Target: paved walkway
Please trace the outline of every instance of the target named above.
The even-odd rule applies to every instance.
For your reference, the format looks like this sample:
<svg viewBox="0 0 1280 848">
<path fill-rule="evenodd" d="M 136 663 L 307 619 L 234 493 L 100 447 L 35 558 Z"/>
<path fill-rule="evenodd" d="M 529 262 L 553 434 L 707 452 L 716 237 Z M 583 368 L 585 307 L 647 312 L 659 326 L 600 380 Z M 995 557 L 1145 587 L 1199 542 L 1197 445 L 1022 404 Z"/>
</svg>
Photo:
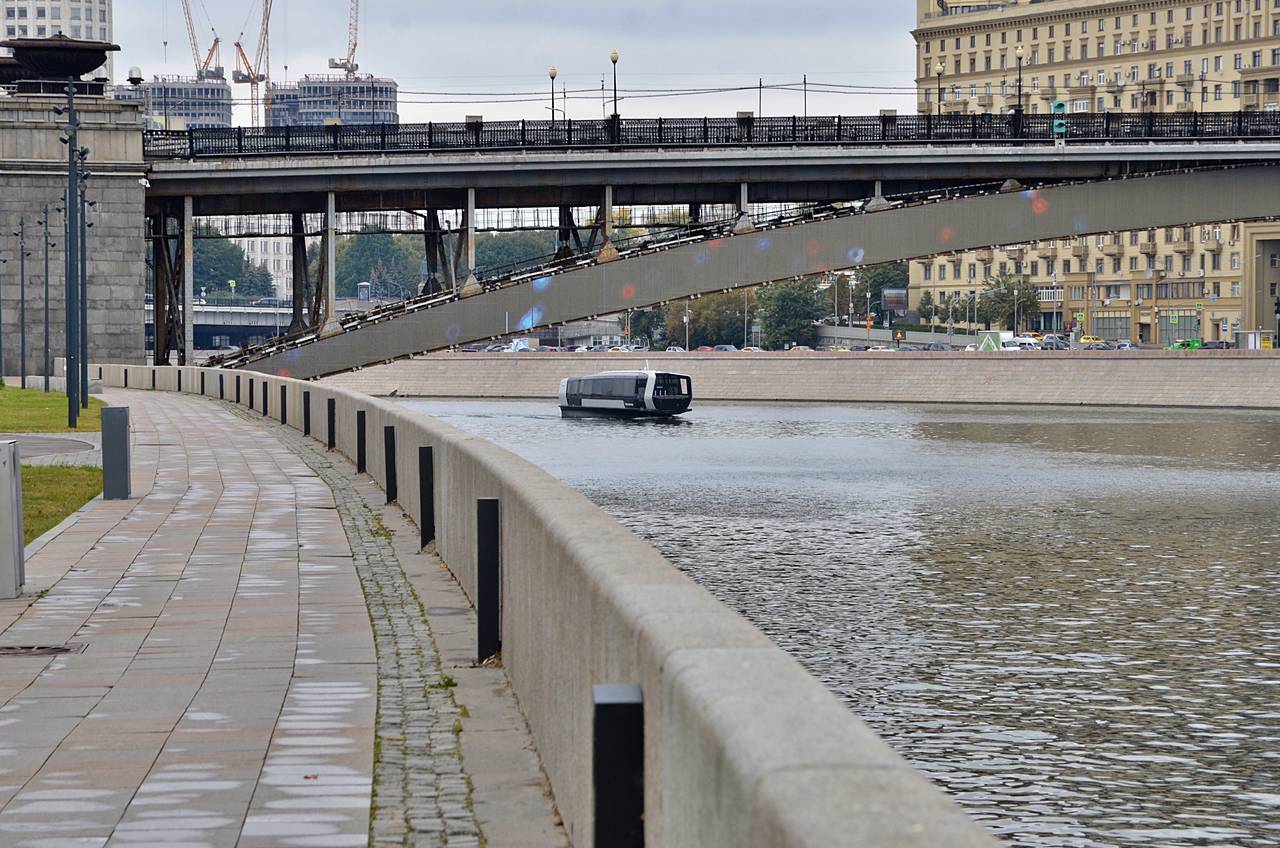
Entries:
<svg viewBox="0 0 1280 848">
<path fill-rule="evenodd" d="M 531 820 L 532 844 L 564 845 L 526 735 L 492 736 L 508 748 L 498 769 L 477 757 L 477 777 L 464 770 L 468 715 L 513 706 L 504 676 L 467 710 L 459 707 L 426 617 L 400 563 L 404 542 L 409 533 L 388 533 L 398 516 L 370 509 L 378 494 L 370 482 L 291 431 L 212 401 L 175 395 L 112 390 L 107 400 L 130 405 L 134 431 L 134 501 L 96 502 L 29 561 L 27 597 L 0 603 L 0 646 L 76 646 L 77 653 L 0 658 L 0 846 L 236 846 L 479 845 L 482 828 L 490 846 L 506 844 L 513 811 Z M 438 583 L 431 591 L 449 591 L 437 560 L 405 568 Z M 509 771 L 519 790 L 505 797 L 500 790 Z M 474 792 L 477 784 L 499 804 L 495 806 Z"/>
<path fill-rule="evenodd" d="M 0 434 L 0 441 L 15 440 L 19 442 L 21 461 L 23 465 L 50 466 L 101 467 L 101 434 L 96 432 L 57 434 L 34 433 Z"/>
</svg>

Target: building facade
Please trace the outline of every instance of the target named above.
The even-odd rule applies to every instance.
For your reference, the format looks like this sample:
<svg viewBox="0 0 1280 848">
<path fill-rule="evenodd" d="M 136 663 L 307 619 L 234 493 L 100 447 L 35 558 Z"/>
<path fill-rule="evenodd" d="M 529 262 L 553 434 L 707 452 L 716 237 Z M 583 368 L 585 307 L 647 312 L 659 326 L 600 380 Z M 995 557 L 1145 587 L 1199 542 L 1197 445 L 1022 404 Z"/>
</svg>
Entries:
<svg viewBox="0 0 1280 848">
<path fill-rule="evenodd" d="M 148 123 L 152 128 L 180 130 L 204 128 L 228 128 L 232 126 L 232 89 L 225 79 L 215 76 L 209 76 L 202 79 L 173 76 L 157 76 L 139 86 L 117 86 L 114 95 L 116 99 L 142 103 Z"/>
<path fill-rule="evenodd" d="M 394 80 L 364 75 L 349 78 L 345 75 L 307 75 L 294 83 L 270 84 L 266 121 L 268 126 L 317 126 L 336 123 L 349 124 L 398 124 L 398 85 Z"/>
<path fill-rule="evenodd" d="M 111 0 L 0 0 L 3 10 L 5 38 L 40 38 L 63 34 L 72 38 L 112 42 L 113 30 Z M 85 76 L 90 79 L 101 77 L 112 79 L 114 70 L 110 53 L 106 65 Z M 0 55 L 9 54 L 8 50 L 0 49 Z"/>
<path fill-rule="evenodd" d="M 1020 105 L 1026 113 L 1048 112 L 1054 100 L 1065 101 L 1070 112 L 1169 112 L 1280 109 L 1280 0 L 1010 0 L 962 5 L 941 0 L 917 0 L 916 76 L 920 113 L 1007 113 Z M 1276 330 L 1275 308 L 1280 272 L 1280 225 L 1225 222 L 1219 225 L 1163 228 L 1045 241 L 937 257 L 911 263 L 912 307 L 927 290 L 948 320 L 973 302 L 989 278 L 1005 273 L 1029 279 L 1039 289 L 1042 314 L 1028 318 L 1026 328 L 1162 344 L 1178 338 L 1232 339 L 1241 330 Z"/>
</svg>

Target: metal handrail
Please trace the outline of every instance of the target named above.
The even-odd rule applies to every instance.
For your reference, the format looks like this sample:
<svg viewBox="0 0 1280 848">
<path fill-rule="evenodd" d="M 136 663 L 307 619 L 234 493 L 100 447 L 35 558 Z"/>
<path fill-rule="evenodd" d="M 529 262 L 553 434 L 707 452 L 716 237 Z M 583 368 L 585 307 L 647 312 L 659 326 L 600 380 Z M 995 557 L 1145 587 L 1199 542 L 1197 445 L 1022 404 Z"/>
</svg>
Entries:
<svg viewBox="0 0 1280 848">
<path fill-rule="evenodd" d="M 1060 139 L 1070 142 L 1211 141 L 1280 138 L 1280 112 L 1245 111 L 1234 112 L 1018 114 L 978 114 L 706 118 L 650 118 L 538 121 L 516 121 L 213 128 L 145 131 L 144 154 L 147 159 L 193 159 L 214 157 L 428 152 L 489 150 L 493 151 L 801 145 L 876 146 L 912 144 L 952 144 L 1000 141 L 1016 144 L 1050 144 Z M 1054 133 L 1054 120 L 1066 120 L 1066 132 Z"/>
</svg>

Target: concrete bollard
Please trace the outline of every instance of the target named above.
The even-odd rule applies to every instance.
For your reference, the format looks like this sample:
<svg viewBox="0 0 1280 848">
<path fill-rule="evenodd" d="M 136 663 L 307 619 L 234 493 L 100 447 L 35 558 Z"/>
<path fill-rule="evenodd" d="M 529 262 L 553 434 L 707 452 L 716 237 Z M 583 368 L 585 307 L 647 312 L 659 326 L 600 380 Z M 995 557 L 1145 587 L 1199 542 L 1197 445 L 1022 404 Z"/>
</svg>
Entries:
<svg viewBox="0 0 1280 848">
<path fill-rule="evenodd" d="M 594 845 L 622 848 L 644 848 L 644 707 L 641 687 L 633 684 L 601 684 L 593 686 L 592 777 L 594 804 Z"/>
<path fill-rule="evenodd" d="M 398 500 L 398 470 L 396 464 L 396 434 L 395 427 L 391 425 L 384 425 L 384 468 L 386 481 L 385 486 L 386 500 L 388 504 Z"/>
<path fill-rule="evenodd" d="M 0 599 L 10 599 L 18 597 L 25 582 L 24 557 L 24 534 L 20 455 L 20 449 L 16 440 L 0 441 L 0 541 Z"/>
<path fill-rule="evenodd" d="M 499 653 L 501 649 L 500 608 L 501 559 L 500 544 L 500 504 L 497 498 L 478 498 L 477 503 L 477 518 L 476 563 L 477 661 L 481 663 Z"/>
<path fill-rule="evenodd" d="M 423 446 L 418 449 L 418 469 L 420 514 L 419 521 L 421 548 L 424 548 L 435 539 L 434 474 L 433 447 Z"/>
<path fill-rule="evenodd" d="M 108 407 L 101 410 L 101 429 L 103 476 L 103 500 L 126 500 L 131 498 L 131 461 L 129 431 L 129 407 Z"/>
</svg>

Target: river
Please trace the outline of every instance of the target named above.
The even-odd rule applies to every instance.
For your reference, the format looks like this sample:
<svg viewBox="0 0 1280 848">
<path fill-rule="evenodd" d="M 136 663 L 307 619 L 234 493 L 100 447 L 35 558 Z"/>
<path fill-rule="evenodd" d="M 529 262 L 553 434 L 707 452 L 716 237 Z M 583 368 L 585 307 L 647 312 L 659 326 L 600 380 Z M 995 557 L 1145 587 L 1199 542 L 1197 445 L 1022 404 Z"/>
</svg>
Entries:
<svg viewBox="0 0 1280 848">
<path fill-rule="evenodd" d="M 802 662 L 897 750 L 1011 846 L 1059 847 L 1280 846 L 1280 415 L 1258 412 L 914 406 L 699 405 L 679 423 L 561 420 L 554 404 L 423 400 L 404 403 L 511 449 L 581 490 Z"/>
</svg>

